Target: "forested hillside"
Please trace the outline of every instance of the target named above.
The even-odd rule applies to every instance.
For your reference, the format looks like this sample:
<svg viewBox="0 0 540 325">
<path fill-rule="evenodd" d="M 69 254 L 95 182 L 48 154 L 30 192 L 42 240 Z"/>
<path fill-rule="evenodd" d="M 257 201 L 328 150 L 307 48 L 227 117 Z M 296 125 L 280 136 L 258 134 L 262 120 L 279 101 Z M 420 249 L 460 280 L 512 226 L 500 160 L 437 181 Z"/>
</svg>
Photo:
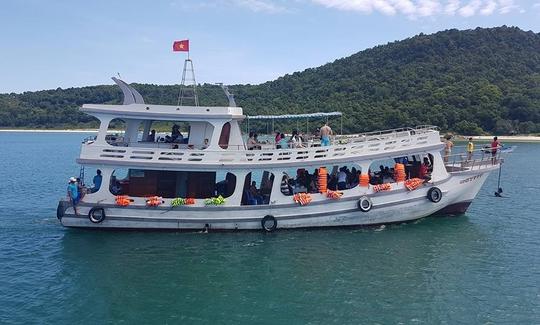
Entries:
<svg viewBox="0 0 540 325">
<path fill-rule="evenodd" d="M 346 131 L 360 132 L 376 129 L 427 124 L 438 125 L 441 129 L 466 134 L 495 133 L 499 134 L 540 132 L 540 35 L 515 28 L 501 27 L 460 31 L 449 30 L 430 35 L 421 35 L 366 50 L 322 66 L 295 73 L 258 85 L 234 85 L 229 87 L 247 114 L 305 113 L 319 111 L 341 111 L 345 114 L 344 127 Z M 0 127 L 33 127 L 50 128 L 95 126 L 93 119 L 78 112 L 78 107 L 84 103 L 119 103 L 122 95 L 116 86 L 95 86 L 0 95 Z M 175 104 L 179 86 L 163 86 L 144 84 L 134 84 L 148 103 Z M 199 88 L 201 105 L 225 104 L 227 100 L 218 86 L 203 85 Z"/>
</svg>

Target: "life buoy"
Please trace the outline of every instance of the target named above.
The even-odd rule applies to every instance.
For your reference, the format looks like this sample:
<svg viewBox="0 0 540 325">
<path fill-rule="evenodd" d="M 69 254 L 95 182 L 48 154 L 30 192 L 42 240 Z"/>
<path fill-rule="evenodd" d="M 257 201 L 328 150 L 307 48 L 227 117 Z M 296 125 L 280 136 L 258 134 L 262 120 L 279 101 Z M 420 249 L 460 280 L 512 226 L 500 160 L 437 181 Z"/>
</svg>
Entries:
<svg viewBox="0 0 540 325">
<path fill-rule="evenodd" d="M 442 194 L 441 190 L 437 187 L 433 187 L 429 189 L 427 193 L 427 197 L 430 201 L 435 203 L 439 202 L 442 198 Z"/>
<path fill-rule="evenodd" d="M 277 221 L 274 216 L 270 215 L 266 215 L 261 221 L 261 225 L 262 229 L 266 231 L 266 232 L 270 232 L 274 231 L 277 227 Z"/>
<path fill-rule="evenodd" d="M 358 200 L 357 204 L 358 208 L 363 212 L 367 212 L 370 211 L 373 205 L 371 200 L 370 198 L 366 196 L 363 196 Z"/>
<path fill-rule="evenodd" d="M 95 207 L 91 208 L 88 214 L 89 220 L 93 223 L 101 223 L 104 219 L 105 221 L 106 215 L 104 209 L 105 208 L 99 207 Z"/>
</svg>

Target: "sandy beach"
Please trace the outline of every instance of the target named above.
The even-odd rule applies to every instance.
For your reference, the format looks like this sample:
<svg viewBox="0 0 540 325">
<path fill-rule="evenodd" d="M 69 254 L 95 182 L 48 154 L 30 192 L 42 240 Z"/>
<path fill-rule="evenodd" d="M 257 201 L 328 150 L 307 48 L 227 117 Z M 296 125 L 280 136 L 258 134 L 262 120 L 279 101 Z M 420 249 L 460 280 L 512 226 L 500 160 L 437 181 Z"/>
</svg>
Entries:
<svg viewBox="0 0 540 325">
<path fill-rule="evenodd" d="M 521 142 L 536 143 L 540 143 L 540 136 L 517 135 L 515 136 L 498 136 L 499 141 L 503 142 Z M 474 142 L 475 141 L 487 142 L 492 141 L 492 140 L 494 136 L 456 136 L 458 135 L 454 136 L 455 139 L 461 141 L 467 141 L 468 137 L 472 137 Z"/>
<path fill-rule="evenodd" d="M 12 132 L 31 133 L 96 133 L 99 131 L 96 129 L 65 129 L 61 130 L 61 129 L 57 130 L 53 129 L 0 129 L 0 132 L 9 132 L 14 133 Z"/>
</svg>

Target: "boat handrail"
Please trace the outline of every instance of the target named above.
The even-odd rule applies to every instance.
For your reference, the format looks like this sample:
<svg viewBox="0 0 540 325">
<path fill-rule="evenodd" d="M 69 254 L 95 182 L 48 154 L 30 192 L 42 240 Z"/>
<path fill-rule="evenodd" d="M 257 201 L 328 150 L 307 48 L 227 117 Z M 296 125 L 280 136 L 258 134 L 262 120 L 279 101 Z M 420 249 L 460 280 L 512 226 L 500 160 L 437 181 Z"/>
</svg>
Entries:
<svg viewBox="0 0 540 325">
<path fill-rule="evenodd" d="M 428 132 L 434 131 L 438 128 L 434 126 L 425 126 L 413 128 L 401 128 L 348 135 L 340 135 L 332 137 L 330 142 L 332 146 L 339 146 L 358 143 L 378 140 L 379 141 L 413 136 Z M 192 149 L 205 150 L 208 146 L 200 144 L 191 144 L 168 142 L 148 142 L 140 141 L 132 142 L 121 141 L 114 143 L 108 143 L 113 146 L 128 147 L 137 147 L 143 144 L 147 144 L 147 147 L 169 149 L 173 149 L 173 146 L 177 145 L 179 150 Z M 302 142 L 302 147 L 289 147 L 280 149 L 296 149 L 321 148 L 321 141 L 316 137 L 310 137 L 308 141 Z M 271 138 L 270 140 L 259 143 L 255 150 L 276 150 L 276 143 Z M 222 148 L 231 151 L 235 150 L 240 151 L 246 150 L 246 144 L 235 145 L 231 144 L 223 144 Z"/>
<path fill-rule="evenodd" d="M 487 147 L 476 149 L 470 152 L 464 151 L 449 155 L 443 152 L 443 158 L 447 171 L 452 172 L 467 171 L 478 170 L 496 165 L 497 165 L 503 161 L 501 157 L 503 153 L 502 146 L 498 146 L 495 153 L 492 152 L 496 148 Z"/>
<path fill-rule="evenodd" d="M 438 133 L 417 133 L 403 138 L 382 138 L 377 141 L 364 141 L 344 143 L 338 143 L 328 146 L 314 146 L 307 148 L 298 148 L 276 149 L 273 144 L 268 144 L 268 147 L 262 150 L 248 150 L 239 145 L 237 150 L 226 150 L 209 147 L 205 149 L 191 148 L 185 149 L 181 148 L 175 149 L 170 148 L 175 144 L 167 143 L 167 148 L 161 148 L 146 146 L 116 146 L 95 142 L 82 145 L 80 159 L 107 160 L 119 162 L 169 163 L 174 164 L 182 163 L 191 164 L 195 163 L 202 164 L 236 164 L 241 165 L 257 163 L 290 163 L 302 161 L 324 161 L 338 159 L 352 159 L 364 155 L 369 155 L 385 153 L 401 152 L 405 150 L 420 150 L 425 147 L 442 146 Z"/>
</svg>

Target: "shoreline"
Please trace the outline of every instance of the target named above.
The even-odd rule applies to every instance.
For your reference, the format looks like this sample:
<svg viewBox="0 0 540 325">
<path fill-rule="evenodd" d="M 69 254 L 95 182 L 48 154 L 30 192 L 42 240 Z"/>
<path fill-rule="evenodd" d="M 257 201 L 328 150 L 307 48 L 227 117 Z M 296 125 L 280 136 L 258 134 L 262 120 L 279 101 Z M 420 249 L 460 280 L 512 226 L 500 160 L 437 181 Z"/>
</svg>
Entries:
<svg viewBox="0 0 540 325">
<path fill-rule="evenodd" d="M 99 129 L 0 129 L 0 132 L 9 133 L 62 133 L 97 133 Z"/>
<path fill-rule="evenodd" d="M 99 129 L 0 129 L 0 133 L 97 133 Z M 540 143 L 540 136 L 515 135 L 517 136 L 498 136 L 498 139 L 502 142 L 510 142 L 533 143 Z M 494 136 L 474 136 L 454 135 L 454 139 L 458 141 L 467 141 L 469 137 L 472 137 L 474 141 L 488 142 L 492 140 Z M 109 132 L 120 132 L 122 131 L 111 130 Z"/>
<path fill-rule="evenodd" d="M 540 143 L 540 136 L 533 136 L 519 135 L 514 136 L 497 136 L 499 141 L 503 142 L 511 142 L 532 143 Z M 458 141 L 467 141 L 470 136 L 474 141 L 487 142 L 491 142 L 494 136 L 471 136 L 455 135 L 454 138 Z"/>
</svg>

